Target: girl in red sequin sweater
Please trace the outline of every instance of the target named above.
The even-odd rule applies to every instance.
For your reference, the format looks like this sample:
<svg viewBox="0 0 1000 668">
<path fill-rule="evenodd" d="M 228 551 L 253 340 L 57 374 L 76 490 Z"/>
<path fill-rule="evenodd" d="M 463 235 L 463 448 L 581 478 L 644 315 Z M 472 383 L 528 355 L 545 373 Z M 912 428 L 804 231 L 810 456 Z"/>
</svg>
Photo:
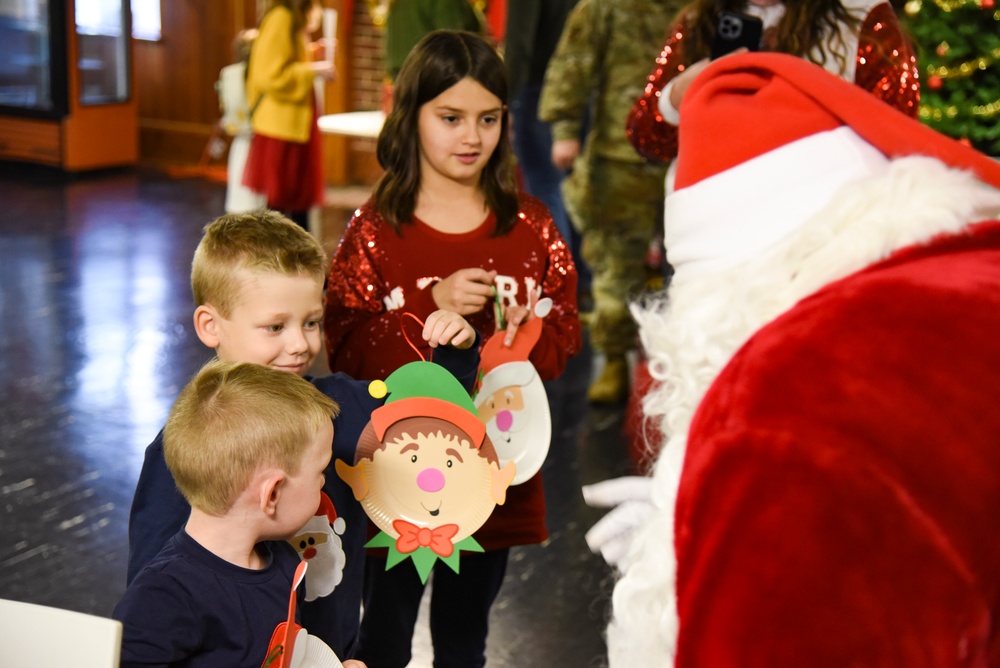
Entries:
<svg viewBox="0 0 1000 668">
<path fill-rule="evenodd" d="M 422 319 L 440 307 L 461 313 L 487 338 L 495 332 L 494 294 L 500 297 L 509 342 L 539 296 L 554 300 L 530 359 L 542 379 L 555 379 L 582 344 L 576 301 L 576 272 L 569 250 L 542 203 L 515 190 L 508 136 L 505 67 L 493 48 L 477 35 L 439 30 L 425 37 L 408 56 L 396 81 L 394 106 L 378 139 L 377 156 L 385 171 L 371 199 L 354 214 L 337 251 L 330 274 L 325 317 L 325 332 L 330 368 L 360 377 L 384 378 L 398 367 L 417 358 L 403 333 L 408 312 Z M 503 580 L 509 547 L 546 540 L 544 496 L 539 474 L 508 490 L 506 504 L 499 506 L 476 536 L 486 553 L 462 555 L 460 575 L 436 566 L 431 607 L 431 630 L 436 656 L 450 665 L 483 666 L 489 610 Z M 409 661 L 411 638 L 423 588 L 415 570 L 398 567 L 385 571 L 386 559 L 372 556 L 366 566 L 365 610 L 358 655 L 371 665 L 404 667 Z"/>
<path fill-rule="evenodd" d="M 743 12 L 761 18 L 764 24 L 763 49 L 800 55 L 867 90 L 911 116 L 916 116 L 919 100 L 919 87 L 915 57 L 890 4 L 879 0 L 696 0 L 680 13 L 677 26 L 670 34 L 649 78 L 643 96 L 635 103 L 627 121 L 627 136 L 640 155 L 654 162 L 669 162 L 676 154 L 680 103 L 689 84 L 706 67 L 720 12 L 724 10 Z"/>
</svg>

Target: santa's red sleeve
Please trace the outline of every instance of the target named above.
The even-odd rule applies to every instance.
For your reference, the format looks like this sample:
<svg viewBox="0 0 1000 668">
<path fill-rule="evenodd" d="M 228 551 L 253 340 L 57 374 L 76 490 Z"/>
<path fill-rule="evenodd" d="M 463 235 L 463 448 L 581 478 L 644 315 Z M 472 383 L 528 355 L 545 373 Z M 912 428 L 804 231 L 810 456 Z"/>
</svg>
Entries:
<svg viewBox="0 0 1000 668">
<path fill-rule="evenodd" d="M 675 665 L 684 667 L 881 666 L 907 667 L 1000 665 L 1000 642 L 995 627 L 1000 611 L 1000 305 L 1000 225 L 992 224 L 928 247 L 914 250 L 826 287 L 757 333 L 726 367 L 706 395 L 692 425 L 676 508 L 677 598 L 680 625 Z"/>
</svg>

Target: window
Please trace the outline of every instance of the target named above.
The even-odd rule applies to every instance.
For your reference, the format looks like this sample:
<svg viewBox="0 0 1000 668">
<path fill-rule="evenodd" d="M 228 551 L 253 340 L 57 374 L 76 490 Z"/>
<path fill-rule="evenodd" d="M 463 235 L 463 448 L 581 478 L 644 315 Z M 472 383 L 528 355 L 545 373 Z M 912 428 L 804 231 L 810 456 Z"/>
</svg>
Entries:
<svg viewBox="0 0 1000 668">
<path fill-rule="evenodd" d="M 160 0 L 131 0 L 132 22 L 132 34 L 134 38 L 143 40 L 156 41 L 161 40 L 161 23 Z"/>
<path fill-rule="evenodd" d="M 80 102 L 85 105 L 94 105 L 120 102 L 128 99 L 129 92 L 128 69 L 128 37 L 124 30 L 127 17 L 127 6 L 123 0 L 75 0 L 77 40 L 79 55 L 77 66 L 80 77 Z"/>
</svg>

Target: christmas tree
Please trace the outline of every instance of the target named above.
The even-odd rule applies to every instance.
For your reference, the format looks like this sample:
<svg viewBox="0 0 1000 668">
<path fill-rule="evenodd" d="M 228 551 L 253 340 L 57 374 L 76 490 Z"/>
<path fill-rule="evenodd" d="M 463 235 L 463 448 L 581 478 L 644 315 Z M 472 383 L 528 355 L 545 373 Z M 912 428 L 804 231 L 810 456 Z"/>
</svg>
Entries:
<svg viewBox="0 0 1000 668">
<path fill-rule="evenodd" d="M 1000 10 L 995 5 L 997 0 L 908 0 L 904 7 L 903 20 L 914 39 L 922 83 L 919 116 L 923 122 L 942 133 L 969 144 L 989 155 L 1000 156 Z"/>
</svg>

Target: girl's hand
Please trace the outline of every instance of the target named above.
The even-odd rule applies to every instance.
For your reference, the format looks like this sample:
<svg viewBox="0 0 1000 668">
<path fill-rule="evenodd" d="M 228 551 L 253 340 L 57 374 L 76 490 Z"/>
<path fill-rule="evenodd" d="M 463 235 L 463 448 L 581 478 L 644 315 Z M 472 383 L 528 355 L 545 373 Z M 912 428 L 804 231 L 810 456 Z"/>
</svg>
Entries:
<svg viewBox="0 0 1000 668">
<path fill-rule="evenodd" d="M 527 321 L 531 316 L 531 312 L 527 307 L 515 305 L 504 307 L 503 313 L 503 317 L 506 324 L 504 343 L 505 347 L 510 347 L 513 343 L 518 328 L 522 323 Z"/>
<path fill-rule="evenodd" d="M 367 664 L 359 660 L 349 659 L 351 660 L 345 660 L 342 664 L 343 668 L 367 668 Z"/>
<path fill-rule="evenodd" d="M 670 103 L 675 109 L 679 110 L 684 96 L 691 84 L 698 76 L 712 61 L 707 57 L 692 64 L 676 76 L 672 81 L 672 87 L 670 93 Z M 748 49 L 745 47 L 740 47 L 725 56 L 747 53 Z"/>
<path fill-rule="evenodd" d="M 331 62 L 324 60 L 319 60 L 309 63 L 310 68 L 313 70 L 316 76 L 325 80 L 330 81 L 334 79 L 336 75 L 335 67 Z"/>
<path fill-rule="evenodd" d="M 493 299 L 494 293 L 493 282 L 496 276 L 496 271 L 489 271 L 479 268 L 465 268 L 457 271 L 436 283 L 431 290 L 433 300 L 438 307 L 464 316 L 476 313 L 483 310 L 484 306 Z"/>
<path fill-rule="evenodd" d="M 574 161 L 580 153 L 581 148 L 580 141 L 576 139 L 555 140 L 552 145 L 551 156 L 553 165 L 559 169 L 565 171 L 571 168 Z"/>
<path fill-rule="evenodd" d="M 472 346 L 476 338 L 476 333 L 472 326 L 460 315 L 451 311 L 442 309 L 433 312 L 427 317 L 422 334 L 424 340 L 433 348 L 443 345 L 449 345 L 459 350 L 466 350 Z"/>
</svg>

